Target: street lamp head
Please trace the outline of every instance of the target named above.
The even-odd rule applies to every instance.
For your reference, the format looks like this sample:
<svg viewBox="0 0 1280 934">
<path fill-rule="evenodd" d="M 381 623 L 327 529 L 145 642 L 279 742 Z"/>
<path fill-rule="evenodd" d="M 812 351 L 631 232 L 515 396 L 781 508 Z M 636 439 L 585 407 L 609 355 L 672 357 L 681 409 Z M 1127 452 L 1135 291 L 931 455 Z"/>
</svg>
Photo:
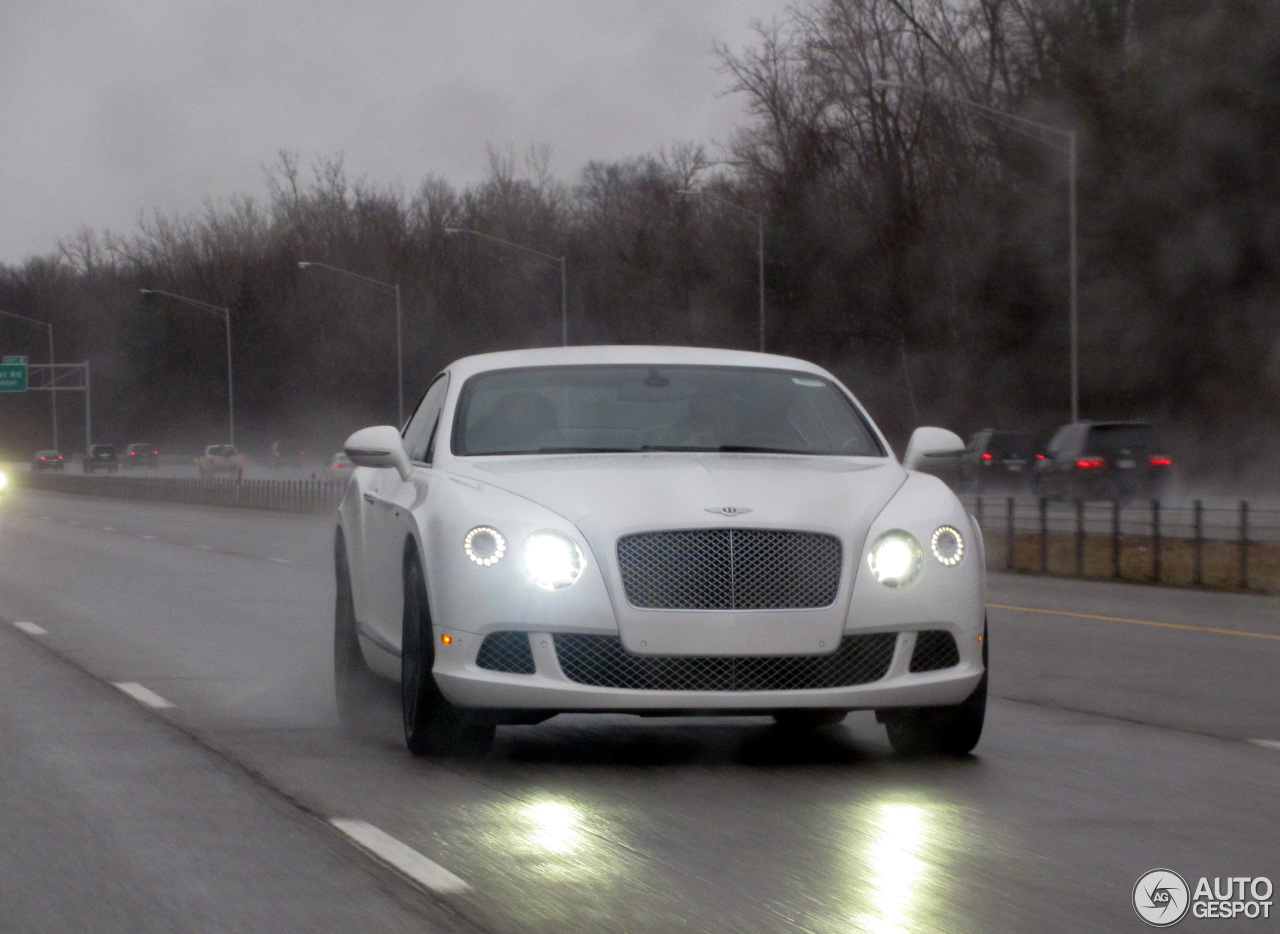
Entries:
<svg viewBox="0 0 1280 934">
<path fill-rule="evenodd" d="M 303 261 L 298 261 L 297 264 L 298 268 L 305 269 L 313 265 L 311 262 Z"/>
<path fill-rule="evenodd" d="M 445 227 L 443 232 L 449 235 L 455 235 L 467 232 L 459 228 L 451 227 Z"/>
<path fill-rule="evenodd" d="M 139 289 L 140 294 L 144 296 L 154 294 L 155 290 L 144 288 Z"/>
</svg>

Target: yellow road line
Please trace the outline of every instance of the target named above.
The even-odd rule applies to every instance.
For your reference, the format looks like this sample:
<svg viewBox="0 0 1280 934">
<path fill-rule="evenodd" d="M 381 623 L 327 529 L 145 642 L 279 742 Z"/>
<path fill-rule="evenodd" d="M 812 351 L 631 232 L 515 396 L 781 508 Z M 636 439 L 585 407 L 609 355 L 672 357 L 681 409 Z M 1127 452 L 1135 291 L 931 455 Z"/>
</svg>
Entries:
<svg viewBox="0 0 1280 934">
<path fill-rule="evenodd" d="M 1065 616 L 1083 619 L 1134 624 L 1175 629 L 1276 640 L 1280 640 L 1280 635 L 1164 622 L 1113 617 L 1025 607 L 990 604 L 986 604 L 989 608 L 1041 614 Z"/>
</svg>

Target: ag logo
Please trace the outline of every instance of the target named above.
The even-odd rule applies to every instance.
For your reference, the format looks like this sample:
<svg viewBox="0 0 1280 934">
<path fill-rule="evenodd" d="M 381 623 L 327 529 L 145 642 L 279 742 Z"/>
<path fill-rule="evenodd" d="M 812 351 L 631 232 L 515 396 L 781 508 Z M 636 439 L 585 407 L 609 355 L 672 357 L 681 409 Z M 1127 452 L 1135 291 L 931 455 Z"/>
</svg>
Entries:
<svg viewBox="0 0 1280 934">
<path fill-rule="evenodd" d="M 1168 927 L 1174 925 L 1185 916 L 1189 907 L 1190 893 L 1185 880 L 1175 871 L 1164 869 L 1157 869 L 1146 873 L 1139 878 L 1133 889 L 1132 898 L 1135 910 L 1142 920 L 1155 927 Z"/>
</svg>

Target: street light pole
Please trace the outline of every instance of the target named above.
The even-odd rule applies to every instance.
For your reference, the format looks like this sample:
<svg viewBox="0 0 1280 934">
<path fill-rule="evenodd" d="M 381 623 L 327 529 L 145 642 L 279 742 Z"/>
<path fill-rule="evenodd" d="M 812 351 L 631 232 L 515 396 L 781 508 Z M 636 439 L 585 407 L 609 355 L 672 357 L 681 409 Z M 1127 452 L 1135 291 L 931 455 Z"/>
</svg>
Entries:
<svg viewBox="0 0 1280 934">
<path fill-rule="evenodd" d="M 57 399 L 55 359 L 53 329 L 50 323 L 40 321 L 10 312 L 0 310 L 0 315 L 20 320 L 47 329 L 49 346 L 51 409 L 53 448 L 58 450 L 58 427 L 56 397 Z"/>
<path fill-rule="evenodd" d="M 881 79 L 872 82 L 874 87 L 913 91 L 926 96 L 932 96 L 971 109 L 992 120 L 1033 139 L 1066 156 L 1068 165 L 1069 283 L 1069 353 L 1071 423 L 1079 422 L 1078 303 L 1077 186 L 1077 142 L 1075 130 L 1066 130 L 1011 114 L 969 99 L 947 94 L 925 86 Z M 1061 140 L 1065 145 L 1051 143 L 1050 138 Z"/>
<path fill-rule="evenodd" d="M 460 234 L 469 235 L 496 243 L 529 255 L 541 258 L 559 266 L 561 277 L 561 328 L 562 346 L 568 346 L 567 311 L 567 276 L 566 257 L 549 254 L 506 240 L 474 230 L 461 228 L 445 227 L 444 232 L 451 236 Z"/>
<path fill-rule="evenodd" d="M 677 193 L 681 195 L 703 197 L 738 211 L 755 219 L 757 228 L 758 292 L 758 344 L 760 352 L 765 352 L 765 277 L 763 213 L 751 210 L 738 204 L 705 191 L 689 189 L 679 189 Z"/>
<path fill-rule="evenodd" d="M 402 340 L 402 316 L 401 293 L 399 283 L 388 283 L 322 262 L 298 261 L 298 268 L 305 269 L 313 267 L 325 269 L 365 283 L 394 296 L 396 321 L 397 369 L 398 397 L 398 420 L 401 427 L 405 425 L 404 412 L 403 349 Z"/>
<path fill-rule="evenodd" d="M 229 308 L 214 305 L 166 291 L 144 288 L 139 290 L 142 295 L 157 295 L 165 297 L 219 314 L 224 318 L 226 330 L 226 339 L 228 382 L 228 405 L 229 441 L 230 445 L 235 445 L 234 422 L 234 394 L 230 314 Z"/>
</svg>

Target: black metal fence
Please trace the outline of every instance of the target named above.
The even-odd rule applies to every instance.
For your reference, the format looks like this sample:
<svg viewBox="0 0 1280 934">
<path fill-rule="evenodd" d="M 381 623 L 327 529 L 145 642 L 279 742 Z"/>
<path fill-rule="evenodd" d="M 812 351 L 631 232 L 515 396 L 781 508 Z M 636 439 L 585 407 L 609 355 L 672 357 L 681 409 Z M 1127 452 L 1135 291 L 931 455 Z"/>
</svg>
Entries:
<svg viewBox="0 0 1280 934">
<path fill-rule="evenodd" d="M 89 475 L 34 473 L 20 476 L 19 481 L 23 487 L 54 492 L 144 501 L 239 507 L 305 513 L 326 513 L 337 509 L 349 480 L 247 480 L 200 478 L 153 478 Z"/>
<path fill-rule="evenodd" d="M 1229 589 L 1280 592 L 1280 509 L 1254 509 L 1248 501 L 1210 506 L 1198 500 L 1181 507 L 1155 501 L 1128 505 L 1115 502 L 1052 502 L 1042 498 L 964 497 L 983 530 L 989 569 L 1027 571 Z"/>
</svg>

